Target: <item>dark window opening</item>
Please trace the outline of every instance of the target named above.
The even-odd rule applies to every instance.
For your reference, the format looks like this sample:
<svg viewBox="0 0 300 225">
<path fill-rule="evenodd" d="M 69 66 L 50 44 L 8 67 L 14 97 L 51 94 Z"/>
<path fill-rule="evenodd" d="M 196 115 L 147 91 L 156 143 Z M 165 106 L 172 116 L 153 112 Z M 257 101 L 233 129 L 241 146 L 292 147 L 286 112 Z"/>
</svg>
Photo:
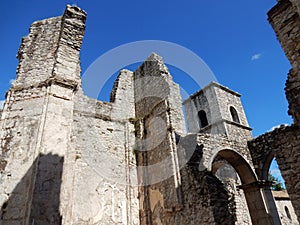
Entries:
<svg viewBox="0 0 300 225">
<path fill-rule="evenodd" d="M 235 108 L 231 106 L 230 108 L 230 112 L 232 117 L 232 120 L 237 123 L 241 123 L 240 122 L 237 112 Z"/>
<path fill-rule="evenodd" d="M 208 121 L 207 119 L 206 112 L 204 110 L 200 110 L 198 113 L 198 115 L 200 122 L 200 128 L 202 128 L 208 125 Z"/>
<path fill-rule="evenodd" d="M 289 210 L 287 206 L 284 207 L 287 217 L 291 220 L 291 216 Z"/>
</svg>

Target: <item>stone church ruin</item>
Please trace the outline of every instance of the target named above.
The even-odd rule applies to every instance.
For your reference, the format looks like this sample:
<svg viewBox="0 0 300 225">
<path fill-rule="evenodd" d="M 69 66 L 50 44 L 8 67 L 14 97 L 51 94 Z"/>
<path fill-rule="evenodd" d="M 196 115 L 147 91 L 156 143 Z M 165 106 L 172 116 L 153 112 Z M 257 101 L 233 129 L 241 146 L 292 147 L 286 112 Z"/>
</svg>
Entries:
<svg viewBox="0 0 300 225">
<path fill-rule="evenodd" d="M 227 224 L 245 224 L 262 225 L 299 224 L 300 218 L 300 72 L 300 8 L 296 1 L 282 0 L 268 12 L 269 20 L 292 66 L 289 72 L 285 90 L 289 106 L 288 112 L 293 118 L 293 125 L 283 126 L 256 138 L 252 137 L 239 94 L 217 83 L 213 82 L 192 95 L 183 102 L 180 93 L 179 85 L 174 82 L 168 69 L 159 55 L 152 53 L 135 71 L 121 70 L 114 84 L 109 103 L 85 97 L 80 75 L 81 71 L 79 55 L 85 29 L 86 13 L 76 6 L 67 6 L 63 16 L 33 22 L 28 36 L 24 37 L 17 56 L 19 61 L 16 80 L 7 92 L 4 107 L 0 112 L 0 144 L 1 148 L 0 169 L 0 182 L 1 225 L 65 225 L 140 224 L 144 225 Z M 287 192 L 273 196 L 268 179 L 269 167 L 275 156 L 286 184 Z M 188 133 L 183 114 L 182 103 L 185 108 Z"/>
</svg>

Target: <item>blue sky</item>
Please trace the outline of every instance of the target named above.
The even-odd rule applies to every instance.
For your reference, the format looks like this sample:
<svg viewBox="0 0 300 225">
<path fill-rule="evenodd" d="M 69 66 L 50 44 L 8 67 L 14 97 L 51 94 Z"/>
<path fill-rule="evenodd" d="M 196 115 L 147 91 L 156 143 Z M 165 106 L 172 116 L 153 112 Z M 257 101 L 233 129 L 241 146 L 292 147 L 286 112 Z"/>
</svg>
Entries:
<svg viewBox="0 0 300 225">
<path fill-rule="evenodd" d="M 242 101 L 254 136 L 261 134 L 280 124 L 291 124 L 291 119 L 287 114 L 287 103 L 284 93 L 284 85 L 290 65 L 283 52 L 267 19 L 266 12 L 276 4 L 276 0 L 260 0 L 242 1 L 238 0 L 226 1 L 213 1 L 191 0 L 184 1 L 174 0 L 159 0 L 145 1 L 129 0 L 125 1 L 117 0 L 106 1 L 76 0 L 69 1 L 61 0 L 48 1 L 40 0 L 0 1 L 1 12 L 0 17 L 1 25 L 0 48 L 0 100 L 4 99 L 5 92 L 9 89 L 11 80 L 15 79 L 17 63 L 16 56 L 22 37 L 27 35 L 30 24 L 36 20 L 62 15 L 66 4 L 76 4 L 88 13 L 86 32 L 81 52 L 81 64 L 83 72 L 101 55 L 113 48 L 125 43 L 142 40 L 162 40 L 176 43 L 190 49 L 203 59 L 214 73 L 218 82 L 242 94 Z M 172 69 L 174 79 L 183 86 L 190 94 L 196 91 L 195 87 L 191 85 Z M 100 97 L 104 100 L 108 100 L 109 93 Z"/>
</svg>

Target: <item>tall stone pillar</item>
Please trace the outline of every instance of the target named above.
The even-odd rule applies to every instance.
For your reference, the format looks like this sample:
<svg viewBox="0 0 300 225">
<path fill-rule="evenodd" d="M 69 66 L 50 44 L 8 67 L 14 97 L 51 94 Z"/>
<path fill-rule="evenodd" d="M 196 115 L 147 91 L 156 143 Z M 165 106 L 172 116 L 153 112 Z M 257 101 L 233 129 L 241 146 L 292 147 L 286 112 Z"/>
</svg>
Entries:
<svg viewBox="0 0 300 225">
<path fill-rule="evenodd" d="M 273 223 L 271 215 L 269 211 L 267 211 L 268 208 L 265 201 L 264 202 L 264 198 L 260 184 L 255 182 L 250 184 L 242 185 L 241 187 L 244 191 L 245 196 L 253 225 L 262 225 L 271 224 L 275 224 L 277 223 Z"/>
<path fill-rule="evenodd" d="M 63 16 L 35 22 L 31 26 L 29 35 L 23 38 L 18 54 L 19 63 L 16 80 L 7 94 L 7 98 L 0 122 L 1 160 L 1 175 L 0 202 L 3 206 L 1 210 L 1 221 L 3 225 L 24 224 L 59 224 L 67 220 L 68 208 L 66 201 L 69 197 L 69 190 L 65 189 L 71 181 L 70 171 L 68 167 L 71 159 L 68 153 L 73 111 L 73 95 L 81 84 L 80 77 L 79 52 L 85 27 L 86 13 L 77 7 L 67 6 Z"/>
<path fill-rule="evenodd" d="M 271 189 L 271 185 L 270 183 L 266 183 L 263 188 L 264 192 L 264 196 L 267 201 L 269 212 L 270 210 L 270 215 L 272 216 L 273 224 L 276 225 L 281 225 L 280 217 L 279 216 L 276 206 L 275 202 Z"/>
<path fill-rule="evenodd" d="M 286 183 L 287 190 L 299 221 L 300 221 L 300 215 L 299 192 L 300 188 L 298 184 L 300 181 L 298 169 L 300 161 L 298 155 L 299 155 L 300 143 L 298 133 L 299 133 L 300 117 L 300 109 L 299 111 L 300 103 L 300 23 L 299 4 L 299 0 L 280 0 L 268 13 L 268 19 L 273 28 L 280 43 L 286 55 L 292 66 L 292 68 L 289 72 L 285 89 L 286 95 L 289 105 L 288 113 L 293 117 L 294 124 L 287 130 L 281 130 L 281 133 L 277 132 L 279 139 L 275 141 L 279 143 L 277 147 L 272 149 L 272 151 L 277 150 L 276 155 L 278 164 Z"/>
<path fill-rule="evenodd" d="M 172 78 L 167 68 L 162 61 L 161 57 L 153 53 L 134 73 L 135 99 L 136 130 L 138 142 L 137 145 L 137 161 L 139 168 L 138 174 L 141 186 L 140 191 L 141 224 L 152 224 L 159 221 L 163 224 L 167 224 L 165 221 L 166 217 L 171 215 L 171 213 L 181 208 L 181 191 L 180 193 L 181 180 L 179 172 L 179 166 L 176 142 L 176 136 L 185 134 L 185 130 L 179 86 L 173 82 Z"/>
<path fill-rule="evenodd" d="M 295 125 L 300 123 L 300 115 L 299 111 L 300 99 L 300 38 L 300 23 L 299 10 L 295 4 L 288 0 L 280 0 L 276 6 L 271 9 L 268 13 L 268 19 L 273 28 L 282 47 L 284 51 L 292 66 L 292 68 L 289 73 L 285 88 L 286 94 L 287 99 L 289 103 L 289 109 L 288 113 L 293 117 Z"/>
</svg>

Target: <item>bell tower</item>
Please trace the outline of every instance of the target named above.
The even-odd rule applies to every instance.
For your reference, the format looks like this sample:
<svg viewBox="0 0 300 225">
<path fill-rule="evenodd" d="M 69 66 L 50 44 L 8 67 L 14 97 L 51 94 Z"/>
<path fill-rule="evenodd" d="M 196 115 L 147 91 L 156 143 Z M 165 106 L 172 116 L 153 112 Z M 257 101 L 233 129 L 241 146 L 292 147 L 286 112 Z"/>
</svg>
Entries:
<svg viewBox="0 0 300 225">
<path fill-rule="evenodd" d="M 215 82 L 213 82 L 208 85 L 188 98 L 184 103 L 189 132 L 197 133 L 199 132 L 203 133 L 220 134 L 226 135 L 229 139 L 240 140 L 248 140 L 252 138 L 251 129 L 248 124 L 244 110 L 240 98 L 240 94 L 229 89 Z"/>
</svg>

